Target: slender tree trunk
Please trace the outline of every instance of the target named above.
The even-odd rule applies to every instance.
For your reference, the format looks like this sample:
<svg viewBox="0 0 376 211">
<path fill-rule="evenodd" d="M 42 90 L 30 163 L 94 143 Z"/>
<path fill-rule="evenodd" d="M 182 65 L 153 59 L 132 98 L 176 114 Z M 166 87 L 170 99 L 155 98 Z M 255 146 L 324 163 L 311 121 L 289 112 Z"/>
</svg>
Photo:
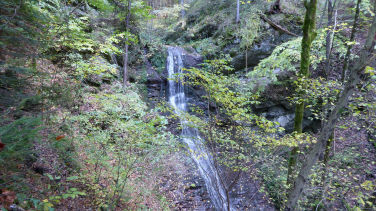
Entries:
<svg viewBox="0 0 376 211">
<path fill-rule="evenodd" d="M 357 84 L 360 82 L 360 78 L 367 64 L 374 58 L 373 54 L 376 40 L 376 16 L 374 16 L 372 24 L 369 30 L 366 42 L 363 48 L 357 61 L 350 70 L 350 74 L 349 79 L 346 83 L 344 88 L 341 92 L 338 99 L 334 109 L 330 113 L 327 121 L 322 126 L 320 135 L 316 144 L 312 148 L 312 150 L 308 153 L 297 178 L 295 180 L 294 187 L 289 194 L 286 210 L 294 210 L 296 206 L 298 200 L 311 173 L 312 168 L 325 148 L 327 141 L 330 137 L 337 121 L 340 115 L 339 111 L 348 104 L 348 99 L 353 93 Z M 376 0 L 374 5 L 376 8 Z"/>
<path fill-rule="evenodd" d="M 236 16 L 236 18 L 235 22 L 238 24 L 240 21 L 240 0 L 237 0 Z"/>
<path fill-rule="evenodd" d="M 183 8 L 182 7 L 181 13 L 181 17 L 184 18 L 185 14 L 184 4 L 184 0 L 180 0 L 180 3 Z"/>
<path fill-rule="evenodd" d="M 321 15 L 318 27 L 319 28 L 323 27 L 322 26 L 323 21 L 326 13 L 326 9 L 328 4 L 328 0 L 326 0 L 325 3 L 322 13 L 322 15 Z"/>
<path fill-rule="evenodd" d="M 248 74 L 248 67 L 247 69 L 248 65 L 248 47 L 247 45 L 245 52 L 245 69 Z"/>
<path fill-rule="evenodd" d="M 331 31 L 332 31 L 336 30 L 333 27 L 333 15 L 334 7 L 333 0 L 329 0 L 327 1 L 328 11 L 328 21 L 327 25 L 326 44 L 326 56 L 325 73 L 325 77 L 327 78 L 329 73 L 330 65 L 330 58 L 332 46 L 331 40 L 332 42 L 331 35 Z"/>
<path fill-rule="evenodd" d="M 351 33 L 349 42 L 353 42 L 354 41 L 356 32 L 358 25 L 359 18 L 360 12 L 360 8 L 361 0 L 358 0 L 357 2 L 356 11 L 353 24 Z M 353 45 L 348 45 L 348 46 L 343 66 L 341 79 L 343 83 L 346 79 L 346 76 L 348 68 L 351 51 Z"/>
<path fill-rule="evenodd" d="M 305 0 L 304 3 L 306 9 L 306 13 L 303 26 L 303 35 L 302 44 L 301 59 L 299 77 L 309 77 L 310 57 L 310 52 L 312 43 L 316 36 L 316 16 L 317 0 L 310 0 L 309 2 Z M 287 184 L 292 188 L 292 183 L 294 179 L 294 173 L 296 166 L 297 159 L 299 147 L 294 147 L 290 153 L 289 161 L 288 163 L 288 167 Z M 302 125 L 304 114 L 304 104 L 303 102 L 296 105 L 294 127 L 294 131 L 298 133 L 302 133 Z"/>
<path fill-rule="evenodd" d="M 129 49 L 129 45 L 128 40 L 129 42 L 128 35 L 127 33 L 125 44 L 125 53 L 124 57 L 123 78 L 123 86 L 125 87 L 129 85 L 128 82 L 128 61 Z M 133 0 L 128 0 L 128 4 L 126 22 L 126 32 L 129 32 L 129 25 L 131 13 L 131 1 Z"/>
<path fill-rule="evenodd" d="M 326 143 L 324 156 L 323 163 L 323 171 L 321 179 L 322 188 L 319 195 L 320 199 L 319 199 L 320 201 L 324 199 L 325 194 L 326 190 L 326 180 L 328 168 L 328 164 L 330 157 L 330 150 L 331 148 L 335 137 L 334 136 L 334 129 L 333 131 Z"/>
<path fill-rule="evenodd" d="M 334 33 L 336 29 L 336 25 L 337 11 L 335 12 L 334 21 L 334 25 L 333 22 L 333 12 L 335 7 L 336 1 L 333 4 L 332 0 L 328 0 L 328 22 L 327 27 L 328 29 L 326 37 L 326 62 L 325 73 L 326 79 L 328 79 L 330 71 L 330 59 L 332 51 L 333 41 L 334 37 Z M 334 136 L 334 130 L 330 137 L 327 141 L 325 151 L 323 163 L 323 172 L 321 180 L 322 184 L 322 188 L 321 192 L 320 197 L 322 197 L 324 193 L 326 176 L 327 172 L 327 166 L 329 159 L 331 144 L 333 142 Z M 327 114 L 329 107 L 325 105 L 324 111 L 325 115 Z"/>
<path fill-rule="evenodd" d="M 330 151 L 332 144 L 334 140 L 334 132 L 332 132 L 332 133 L 328 140 L 327 141 L 325 149 L 324 157 L 323 159 L 324 171 L 322 177 L 322 182 L 324 185 L 326 178 L 327 166 L 330 156 Z"/>
</svg>

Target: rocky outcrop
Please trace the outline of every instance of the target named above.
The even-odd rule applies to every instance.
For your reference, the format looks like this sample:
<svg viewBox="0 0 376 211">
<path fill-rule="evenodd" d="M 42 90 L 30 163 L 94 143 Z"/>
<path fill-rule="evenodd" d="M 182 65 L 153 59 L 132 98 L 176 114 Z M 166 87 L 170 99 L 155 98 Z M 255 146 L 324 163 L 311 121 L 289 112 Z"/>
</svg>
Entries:
<svg viewBox="0 0 376 211">
<path fill-rule="evenodd" d="M 247 57 L 247 67 L 253 67 L 257 65 L 261 60 L 266 58 L 271 55 L 275 47 L 282 43 L 287 41 L 295 36 L 286 34 L 282 34 L 269 26 L 265 25 L 266 28 L 264 32 L 266 34 L 268 34 L 268 37 L 259 42 L 254 43 L 252 47 L 247 51 L 247 53 L 243 50 L 234 54 L 233 57 L 232 64 L 236 70 L 240 70 L 245 68 L 246 62 L 246 55 Z"/>
<path fill-rule="evenodd" d="M 167 78 L 159 74 L 158 73 L 154 68 L 150 62 L 145 56 L 144 58 L 144 65 L 146 66 L 147 76 L 146 84 L 148 92 L 148 97 L 151 101 L 160 100 L 158 99 L 164 96 L 163 88 L 164 89 Z"/>
<path fill-rule="evenodd" d="M 177 47 L 181 49 L 183 58 L 182 57 L 184 67 L 186 68 L 199 67 L 199 66 L 203 61 L 203 57 L 199 54 L 196 52 L 194 48 L 190 47 L 183 49 L 185 48 Z"/>
</svg>

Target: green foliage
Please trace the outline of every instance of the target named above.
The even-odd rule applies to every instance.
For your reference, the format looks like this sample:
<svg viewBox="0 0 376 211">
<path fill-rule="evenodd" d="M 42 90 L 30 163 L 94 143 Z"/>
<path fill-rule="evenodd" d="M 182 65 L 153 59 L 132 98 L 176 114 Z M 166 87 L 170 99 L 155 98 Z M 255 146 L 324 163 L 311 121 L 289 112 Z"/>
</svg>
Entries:
<svg viewBox="0 0 376 211">
<path fill-rule="evenodd" d="M 120 55 L 124 52 L 116 46 L 115 46 L 116 44 L 119 45 L 125 37 L 126 34 L 129 40 L 131 41 L 127 44 L 130 44 L 130 42 L 137 43 L 137 39 L 133 34 L 127 33 L 123 32 L 125 33 L 118 33 L 113 35 L 107 39 L 106 40 L 104 44 L 100 44 L 100 50 L 99 48 L 100 53 L 111 56 L 112 54 L 119 55 Z"/>
<path fill-rule="evenodd" d="M 249 165 L 250 162 L 254 166 L 258 166 L 257 170 L 257 174 L 263 178 L 265 183 L 263 189 L 274 201 L 277 207 L 283 207 L 286 199 L 286 175 L 287 168 L 279 163 L 286 162 L 286 159 L 277 152 L 285 150 L 292 146 L 309 145 L 316 142 L 315 138 L 309 134 L 304 133 L 300 134 L 295 133 L 282 136 L 281 133 L 285 130 L 279 127 L 278 123 L 270 121 L 261 116 L 257 116 L 250 111 L 250 106 L 258 103 L 258 95 L 245 88 L 243 83 L 237 78 L 229 74 L 234 70 L 228 64 L 228 60 L 224 59 L 205 61 L 201 69 L 193 68 L 186 70 L 186 73 L 176 78 L 183 80 L 185 84 L 196 86 L 200 86 L 206 93 L 202 97 L 208 105 L 215 105 L 215 111 L 208 108 L 204 110 L 197 108 L 192 109 L 195 116 L 187 114 L 181 114 L 182 118 L 187 119 L 191 122 L 190 126 L 198 129 L 208 143 L 211 154 L 217 163 L 226 167 L 228 171 L 236 172 L 240 171 L 247 172 L 254 169 Z"/>
<path fill-rule="evenodd" d="M 104 78 L 110 79 L 114 77 L 113 76 L 117 74 L 117 67 L 118 66 L 109 64 L 106 60 L 100 57 L 93 57 L 87 61 L 79 61 L 76 65 L 76 74 L 79 78 L 83 79 L 93 75 L 99 75 Z"/>
<path fill-rule="evenodd" d="M 291 72 L 298 73 L 300 59 L 301 47 L 302 38 L 297 38 L 280 45 L 275 48 L 270 56 L 263 60 L 255 67 L 254 71 L 250 72 L 247 76 L 253 80 L 251 81 L 256 81 L 264 77 L 273 82 L 277 82 L 277 73 L 290 71 Z M 321 31 L 313 42 L 311 52 L 311 69 L 316 70 L 319 63 L 325 60 L 325 31 Z M 334 39 L 333 48 L 333 53 L 338 53 L 339 57 L 343 57 L 346 52 L 345 44 L 337 39 Z"/>
<path fill-rule="evenodd" d="M 142 0 L 133 1 L 135 0 L 132 1 L 132 7 L 131 12 L 133 17 L 134 16 L 139 22 L 139 24 L 143 24 L 142 23 L 149 20 L 155 16 L 151 14 L 151 12 L 152 8 L 146 4 L 146 2 Z"/>
<path fill-rule="evenodd" d="M 366 19 L 367 20 L 369 16 L 374 16 L 375 14 L 374 15 L 374 10 L 372 9 L 373 7 L 373 3 L 369 0 L 362 0 L 360 6 L 361 17 Z"/>
<path fill-rule="evenodd" d="M 242 22 L 238 32 L 236 36 L 241 38 L 240 47 L 240 48 L 244 49 L 248 49 L 258 37 L 259 33 L 260 25 L 261 21 L 259 16 L 258 14 L 260 11 L 254 8 L 247 14 L 249 14 L 247 17 L 241 20 Z"/>
<path fill-rule="evenodd" d="M 69 198 L 74 199 L 79 196 L 84 196 L 87 194 L 84 192 L 80 191 L 79 192 L 77 188 L 70 188 L 67 192 L 67 193 L 62 194 L 62 198 L 65 199 Z"/>
<path fill-rule="evenodd" d="M 0 163 L 2 167 L 16 164 L 16 162 L 25 160 L 29 156 L 31 155 L 31 147 L 34 141 L 38 140 L 40 127 L 41 122 L 40 118 L 27 117 L 23 117 L 19 119 L 9 123 L 2 121 L 3 126 L 0 127 L 0 138 L 1 142 L 5 144 L 5 148 L 0 154 Z"/>
<path fill-rule="evenodd" d="M 87 3 L 92 6 L 96 8 L 101 11 L 108 12 L 110 12 L 114 10 L 114 6 L 110 4 L 107 0 L 87 0 Z"/>
<path fill-rule="evenodd" d="M 163 8 L 159 10 L 153 11 L 155 12 L 156 20 L 152 20 L 156 22 L 152 25 L 157 29 L 163 29 L 167 31 L 168 32 L 173 32 L 175 27 L 176 27 L 176 24 L 179 23 L 179 19 L 181 10 L 183 9 L 180 4 L 176 4 L 172 7 L 169 7 Z"/>
<path fill-rule="evenodd" d="M 44 39 L 39 39 L 45 37 L 43 33 L 45 32 L 42 26 L 48 22 L 48 16 L 39 6 L 39 2 L 30 0 L 24 1 L 20 1 L 6 0 L 0 2 L 0 29 L 2 32 L 0 38 L 0 46 L 5 49 L 10 46 L 15 47 L 25 47 L 25 45 L 35 46 L 37 44 L 41 44 Z M 28 54 L 26 52 L 18 52 L 22 55 Z M 5 53 L 9 53 L 6 50 Z"/>
<path fill-rule="evenodd" d="M 62 22 L 63 26 L 57 26 L 49 33 L 53 34 L 57 34 L 58 37 L 53 44 L 53 48 L 56 52 L 67 51 L 69 50 L 83 53 L 87 52 L 93 54 L 98 47 L 98 43 L 90 38 L 88 33 L 85 32 L 85 29 L 88 25 L 88 17 L 82 17 L 80 18 L 69 18 L 68 23 L 63 23 Z"/>
<path fill-rule="evenodd" d="M 208 39 L 204 39 L 196 41 L 191 44 L 193 48 L 195 48 L 197 52 L 201 55 L 206 57 L 207 58 L 214 58 L 220 49 L 219 46 L 216 45 L 214 40 L 211 38 L 206 38 Z"/>
<path fill-rule="evenodd" d="M 314 117 L 312 118 L 318 119 L 324 121 L 327 117 L 327 111 L 331 110 L 334 106 L 338 95 L 341 90 L 341 84 L 336 81 L 328 80 L 321 78 L 314 78 L 298 77 L 293 83 L 296 89 L 296 93 L 292 96 L 288 98 L 292 104 L 297 104 L 304 103 L 306 104 L 305 108 L 309 109 Z"/>
<path fill-rule="evenodd" d="M 205 90 L 205 95 L 202 97 L 208 105 L 216 105 L 216 112 L 212 111 L 209 107 L 204 110 L 197 108 L 193 109 L 195 116 L 185 114 L 181 114 L 182 118 L 189 119 L 191 127 L 196 127 L 204 137 L 210 147 L 211 153 L 216 162 L 226 167 L 234 172 L 242 171 L 246 172 L 250 169 L 247 163 L 252 162 L 258 162 L 259 157 L 253 156 L 253 152 L 255 146 L 272 144 L 277 142 L 272 134 L 282 130 L 277 125 L 277 124 L 251 113 L 249 109 L 250 105 L 257 103 L 257 96 L 248 91 L 243 89 L 238 89 L 241 85 L 240 80 L 228 74 L 234 70 L 228 64 L 228 59 L 219 59 L 215 60 L 205 61 L 201 69 L 194 68 L 186 70 L 186 73 L 177 78 L 183 79 L 183 76 L 189 78 L 184 83 L 195 86 L 199 86 Z M 226 117 L 222 120 L 220 117 Z"/>
<path fill-rule="evenodd" d="M 142 25 L 142 29 L 140 32 L 139 36 L 140 42 L 143 46 L 147 47 L 147 51 L 143 51 L 147 54 L 143 55 L 143 56 L 149 60 L 158 73 L 162 74 L 166 67 L 166 59 L 167 55 L 165 46 L 165 42 L 163 39 L 165 33 L 164 29 L 160 28 L 154 28 L 154 24 L 149 22 Z"/>
<path fill-rule="evenodd" d="M 277 209 L 281 210 L 284 205 L 285 201 L 287 197 L 286 194 L 286 190 L 289 190 L 286 184 L 287 176 L 286 178 L 287 172 L 287 166 L 283 165 L 280 165 L 280 163 L 286 163 L 287 160 L 280 156 L 276 156 L 272 159 L 268 159 L 260 165 L 258 175 L 263 178 L 264 183 L 260 189 L 260 192 L 267 194 L 268 197 L 270 197 Z"/>
<path fill-rule="evenodd" d="M 82 175 L 98 191 L 102 192 L 103 200 L 96 202 L 98 206 L 101 206 L 110 208 L 115 206 L 121 201 L 125 200 L 128 191 L 132 189 L 129 182 L 131 174 L 138 174 L 142 175 L 145 169 L 141 166 L 146 159 L 150 162 L 155 162 L 159 159 L 161 155 L 167 151 L 166 139 L 170 139 L 171 135 L 165 132 L 167 121 L 156 113 L 152 111 L 148 112 L 145 104 L 137 93 L 130 89 L 123 92 L 120 84 L 116 86 L 113 86 L 111 91 L 104 92 L 97 94 L 87 94 L 83 103 L 95 107 L 76 116 L 67 115 L 68 124 L 79 130 L 71 132 L 75 138 L 74 144 L 79 153 L 85 153 L 85 160 L 79 161 L 83 164 Z M 99 186 L 104 180 L 108 186 L 104 187 Z M 56 117 L 55 121 L 59 122 L 62 117 Z"/>
<path fill-rule="evenodd" d="M 277 67 L 284 71 L 292 71 L 296 72 L 298 63 L 300 60 L 301 42 L 301 38 L 297 38 L 287 42 L 280 45 L 276 47 L 271 55 L 265 59 L 262 60 L 248 76 L 250 77 L 254 77 L 254 75 L 266 76 L 271 77 L 273 81 L 278 80 L 273 72 Z M 317 62 L 317 60 L 313 60 L 313 62 Z"/>
</svg>

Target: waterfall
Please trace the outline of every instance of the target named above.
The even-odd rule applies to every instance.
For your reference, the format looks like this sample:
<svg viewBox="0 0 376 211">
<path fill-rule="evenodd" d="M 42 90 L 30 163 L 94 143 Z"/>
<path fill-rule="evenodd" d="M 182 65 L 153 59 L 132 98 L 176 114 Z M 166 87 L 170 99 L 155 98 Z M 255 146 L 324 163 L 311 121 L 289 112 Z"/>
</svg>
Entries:
<svg viewBox="0 0 376 211">
<path fill-rule="evenodd" d="M 195 162 L 198 168 L 200 173 L 203 178 L 212 202 L 216 210 L 227 210 L 227 199 L 225 190 L 219 178 L 218 173 L 214 165 L 212 156 L 208 152 L 204 144 L 204 140 L 200 137 L 197 129 L 188 126 L 189 122 L 181 116 L 182 134 L 182 140 L 187 146 L 190 152 L 192 158 Z M 186 98 L 183 85 L 181 81 L 171 80 L 177 74 L 182 73 L 183 64 L 182 55 L 183 49 L 176 47 L 168 47 L 167 67 L 169 79 L 169 102 L 175 110 L 178 115 L 187 111 Z"/>
</svg>

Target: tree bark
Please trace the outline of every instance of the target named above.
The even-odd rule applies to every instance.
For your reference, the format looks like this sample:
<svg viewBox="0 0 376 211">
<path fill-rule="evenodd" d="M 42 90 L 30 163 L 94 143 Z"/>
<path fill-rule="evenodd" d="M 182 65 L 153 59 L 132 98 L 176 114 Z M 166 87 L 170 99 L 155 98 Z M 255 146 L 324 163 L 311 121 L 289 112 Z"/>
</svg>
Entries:
<svg viewBox="0 0 376 211">
<path fill-rule="evenodd" d="M 327 4 L 328 4 L 328 0 L 326 0 L 325 3 L 322 13 L 321 17 L 320 18 L 319 25 L 318 23 L 318 28 L 321 28 L 322 26 L 323 20 L 325 16 L 326 12 Z"/>
<path fill-rule="evenodd" d="M 125 53 L 124 57 L 123 78 L 123 86 L 125 87 L 129 85 L 128 82 L 128 59 L 129 51 L 128 34 L 126 35 L 125 46 Z M 131 13 L 131 1 L 133 0 L 128 0 L 127 14 L 126 21 L 126 32 L 129 32 L 129 25 Z"/>
<path fill-rule="evenodd" d="M 240 0 L 237 0 L 236 16 L 236 20 L 235 21 L 237 25 L 240 21 Z"/>
<path fill-rule="evenodd" d="M 299 36 L 291 32 L 279 25 L 275 23 L 271 20 L 267 18 L 264 14 L 260 13 L 260 17 L 269 24 L 275 29 L 279 31 L 287 34 L 293 36 L 297 37 Z"/>
<path fill-rule="evenodd" d="M 323 173 L 321 178 L 322 188 L 320 192 L 320 200 L 324 198 L 324 196 L 326 188 L 326 178 L 327 174 L 328 166 L 327 167 L 330 157 L 330 150 L 331 148 L 335 137 L 334 136 L 334 128 L 333 131 L 331 135 L 327 141 L 326 144 L 324 156 L 323 163 Z"/>
<path fill-rule="evenodd" d="M 184 4 L 184 0 L 180 0 L 180 3 L 183 8 L 182 7 L 181 13 L 181 17 L 184 18 L 185 14 Z"/>
<path fill-rule="evenodd" d="M 353 24 L 351 33 L 349 42 L 353 42 L 354 41 L 356 32 L 358 25 L 359 18 L 360 12 L 360 8 L 361 0 L 358 0 L 357 2 L 356 11 Z M 342 82 L 345 82 L 346 78 L 346 74 L 348 69 L 349 61 L 350 56 L 352 47 L 354 45 L 348 45 L 347 51 L 346 54 L 344 61 L 341 78 Z"/>
<path fill-rule="evenodd" d="M 326 145 L 327 141 L 330 137 L 337 121 L 340 115 L 339 111 L 348 104 L 348 99 L 353 93 L 357 84 L 360 82 L 360 77 L 363 71 L 366 66 L 374 57 L 373 53 L 376 39 L 376 15 L 373 18 L 372 24 L 369 30 L 366 42 L 363 48 L 360 53 L 360 57 L 350 70 L 350 74 L 349 79 L 345 84 L 344 88 L 341 92 L 335 107 L 330 113 L 327 121 L 322 126 L 320 135 L 316 143 L 308 154 L 301 168 L 298 176 L 295 180 L 294 187 L 290 192 L 286 208 L 288 210 L 294 210 L 296 206 L 298 200 L 304 188 L 305 184 L 308 180 L 311 173 L 312 168 L 315 164 Z M 374 5 L 376 8 L 376 0 Z"/>
<path fill-rule="evenodd" d="M 304 3 L 306 10 L 306 12 L 303 27 L 303 37 L 301 47 L 302 45 L 301 58 L 300 69 L 299 73 L 299 77 L 309 77 L 310 57 L 310 52 L 312 43 L 316 36 L 317 35 L 316 30 L 316 18 L 317 0 L 310 0 L 309 2 L 305 0 Z M 292 186 L 293 179 L 296 166 L 297 159 L 298 153 L 298 147 L 294 147 L 290 153 L 288 165 L 287 185 Z M 304 102 L 303 102 L 296 105 L 294 125 L 294 131 L 298 133 L 302 133 L 302 125 L 304 114 Z"/>
<path fill-rule="evenodd" d="M 326 44 L 326 56 L 325 73 L 325 77 L 327 78 L 329 73 L 330 65 L 330 58 L 332 47 L 331 31 L 333 30 L 334 31 L 336 29 L 332 28 L 333 26 L 333 15 L 334 7 L 333 0 L 329 0 L 327 1 L 328 9 L 328 21 L 327 25 Z"/>
<path fill-rule="evenodd" d="M 327 2 L 328 8 L 328 18 L 327 29 L 328 29 L 326 37 L 326 60 L 325 75 L 326 79 L 328 79 L 330 71 L 330 59 L 332 51 L 333 41 L 334 37 L 334 33 L 336 29 L 336 25 L 337 11 L 335 13 L 334 20 L 334 24 L 333 21 L 333 12 L 335 7 L 336 1 L 332 2 L 332 0 L 328 0 Z M 329 160 L 330 152 L 331 145 L 334 138 L 334 130 L 333 132 L 328 140 L 327 140 L 323 162 L 323 172 L 321 180 L 322 184 L 322 189 L 320 195 L 322 199 L 322 197 L 324 193 L 326 176 L 327 172 L 327 165 Z M 325 114 L 327 114 L 329 106 L 325 106 L 324 111 Z"/>
</svg>

